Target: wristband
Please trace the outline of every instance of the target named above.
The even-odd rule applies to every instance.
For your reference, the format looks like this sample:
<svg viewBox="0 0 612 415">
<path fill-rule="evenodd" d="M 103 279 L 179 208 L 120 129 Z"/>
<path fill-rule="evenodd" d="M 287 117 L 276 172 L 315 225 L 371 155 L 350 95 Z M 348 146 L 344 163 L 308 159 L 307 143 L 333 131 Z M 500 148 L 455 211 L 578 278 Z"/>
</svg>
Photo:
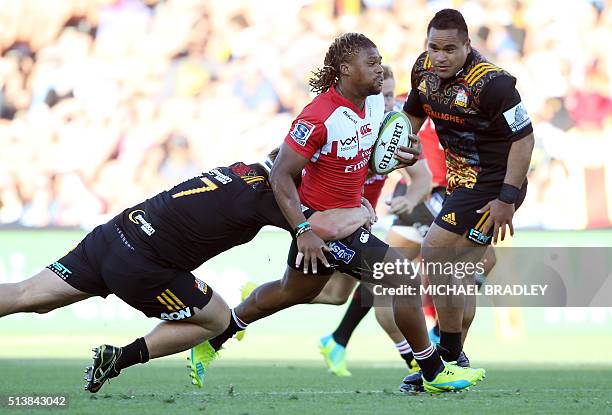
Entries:
<svg viewBox="0 0 612 415">
<path fill-rule="evenodd" d="M 510 184 L 504 183 L 502 186 L 498 199 L 504 203 L 513 204 L 516 202 L 520 193 L 520 189 Z"/>
<path fill-rule="evenodd" d="M 296 228 L 295 227 L 294 232 L 296 232 L 301 228 L 306 227 L 311 225 L 309 221 L 305 221 L 302 223 L 298 224 Z"/>
<path fill-rule="evenodd" d="M 308 225 L 296 228 L 295 234 L 296 238 L 307 232 L 312 230 L 312 228 L 309 223 Z"/>
</svg>

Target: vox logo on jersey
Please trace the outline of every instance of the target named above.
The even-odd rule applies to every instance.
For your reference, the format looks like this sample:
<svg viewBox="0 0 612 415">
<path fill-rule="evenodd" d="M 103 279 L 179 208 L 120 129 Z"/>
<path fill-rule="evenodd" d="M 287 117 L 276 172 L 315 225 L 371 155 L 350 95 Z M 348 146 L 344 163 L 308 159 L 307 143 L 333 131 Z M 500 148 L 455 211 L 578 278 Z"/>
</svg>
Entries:
<svg viewBox="0 0 612 415">
<path fill-rule="evenodd" d="M 340 140 L 340 143 L 342 147 L 349 146 L 356 144 L 357 144 L 357 136 L 356 136 L 342 140 Z"/>
<path fill-rule="evenodd" d="M 337 157 L 343 157 L 347 159 L 354 158 L 358 153 L 358 139 L 357 135 L 349 138 L 343 139 L 339 139 L 338 142 Z"/>
</svg>

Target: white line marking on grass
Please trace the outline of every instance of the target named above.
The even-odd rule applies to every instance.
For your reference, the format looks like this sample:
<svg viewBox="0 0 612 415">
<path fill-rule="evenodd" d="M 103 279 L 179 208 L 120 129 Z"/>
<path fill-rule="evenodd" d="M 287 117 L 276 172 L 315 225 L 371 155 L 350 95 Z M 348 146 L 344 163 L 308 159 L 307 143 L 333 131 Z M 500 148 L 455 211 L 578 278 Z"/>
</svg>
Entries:
<svg viewBox="0 0 612 415">
<path fill-rule="evenodd" d="M 357 389 L 355 390 L 336 390 L 326 391 L 316 390 L 310 391 L 306 390 L 294 391 L 271 391 L 267 392 L 263 391 L 235 392 L 233 396 L 263 396 L 261 395 L 276 396 L 307 395 L 320 395 L 373 394 L 402 395 L 416 396 L 429 395 L 428 393 L 424 392 L 413 395 L 405 394 L 397 390 L 363 390 Z M 536 389 L 530 390 L 522 389 L 518 392 L 514 389 L 471 389 L 465 393 L 485 394 L 494 393 L 504 393 L 510 396 L 534 393 L 542 393 L 579 392 L 583 393 L 592 392 L 605 392 L 609 389 L 561 388 L 548 388 L 544 389 Z M 228 392 L 218 392 L 214 393 L 206 392 L 189 392 L 181 394 L 184 395 L 228 396 Z"/>
</svg>

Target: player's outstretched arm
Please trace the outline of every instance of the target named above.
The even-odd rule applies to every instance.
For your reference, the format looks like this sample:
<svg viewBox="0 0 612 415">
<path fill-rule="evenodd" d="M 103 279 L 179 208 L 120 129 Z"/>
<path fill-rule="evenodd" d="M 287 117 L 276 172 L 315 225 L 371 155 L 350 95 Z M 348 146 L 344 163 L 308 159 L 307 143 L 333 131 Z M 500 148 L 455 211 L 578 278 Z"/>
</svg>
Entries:
<svg viewBox="0 0 612 415">
<path fill-rule="evenodd" d="M 316 234 L 326 241 L 330 241 L 342 239 L 347 237 L 363 226 L 369 224 L 372 219 L 371 212 L 364 204 L 357 208 L 331 209 L 326 211 L 314 213 L 309 219 L 312 227 Z"/>
<path fill-rule="evenodd" d="M 330 266 L 322 251 L 328 249 L 323 240 L 314 232 L 303 214 L 295 180 L 300 174 L 308 162 L 308 159 L 299 154 L 284 142 L 281 147 L 270 174 L 270 181 L 275 198 L 283 214 L 292 228 L 296 229 L 297 245 L 299 253 L 296 258 L 296 267 L 303 259 L 304 273 L 308 273 L 310 263 L 313 273 L 317 273 L 317 258 L 325 265 Z M 298 233 L 298 226 L 303 228 Z"/>
</svg>

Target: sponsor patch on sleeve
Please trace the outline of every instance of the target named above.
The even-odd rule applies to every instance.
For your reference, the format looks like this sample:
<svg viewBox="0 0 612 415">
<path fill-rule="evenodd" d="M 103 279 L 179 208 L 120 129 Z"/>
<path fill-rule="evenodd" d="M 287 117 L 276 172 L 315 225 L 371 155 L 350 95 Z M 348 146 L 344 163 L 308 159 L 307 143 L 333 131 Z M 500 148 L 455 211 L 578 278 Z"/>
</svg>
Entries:
<svg viewBox="0 0 612 415">
<path fill-rule="evenodd" d="M 302 119 L 298 119 L 295 123 L 292 130 L 291 129 L 290 135 L 294 140 L 297 143 L 302 146 L 305 146 L 308 139 L 312 133 L 315 128 L 315 125 L 309 122 Z"/>
<path fill-rule="evenodd" d="M 529 116 L 521 101 L 518 104 L 503 113 L 505 119 L 513 134 L 531 123 Z"/>
</svg>

